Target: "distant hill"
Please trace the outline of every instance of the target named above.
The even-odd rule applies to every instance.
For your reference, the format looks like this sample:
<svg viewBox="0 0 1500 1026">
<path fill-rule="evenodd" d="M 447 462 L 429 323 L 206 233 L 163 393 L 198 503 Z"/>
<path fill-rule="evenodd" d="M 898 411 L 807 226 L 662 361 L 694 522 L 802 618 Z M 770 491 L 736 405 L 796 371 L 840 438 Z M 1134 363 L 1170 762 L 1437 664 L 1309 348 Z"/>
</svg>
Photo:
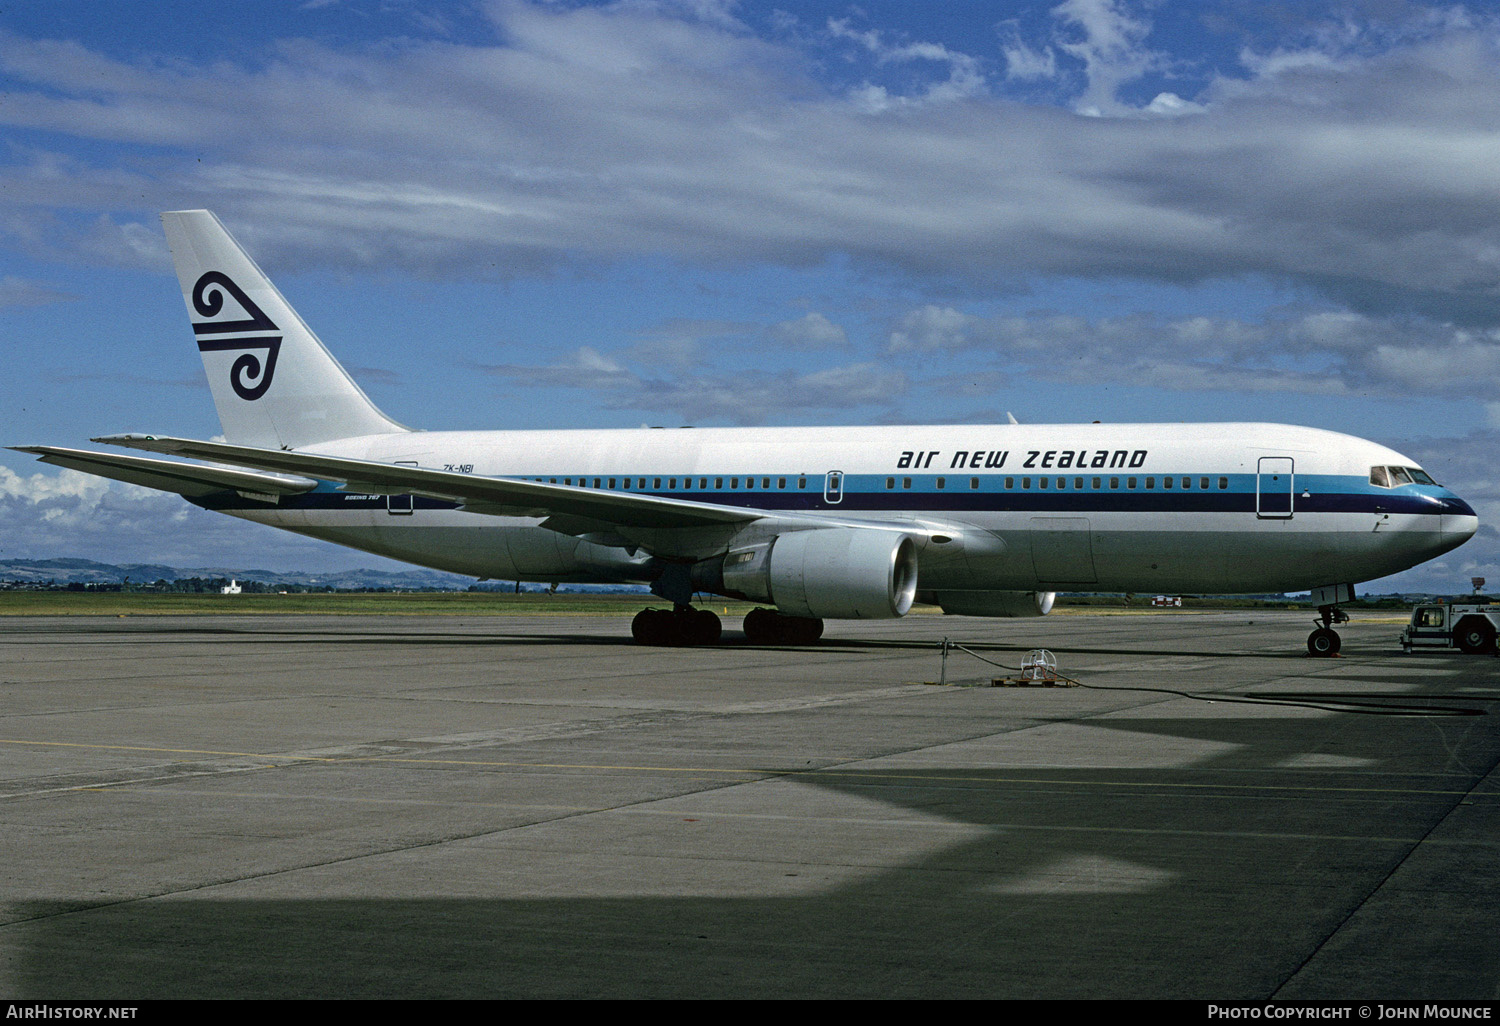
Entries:
<svg viewBox="0 0 1500 1026">
<path fill-rule="evenodd" d="M 234 579 L 242 583 L 255 582 L 275 587 L 327 587 L 339 590 L 466 590 L 477 583 L 474 577 L 418 568 L 398 572 L 364 569 L 331 572 L 277 571 L 240 567 L 212 567 L 180 568 L 157 564 L 108 564 L 76 558 L 0 560 L 0 585 L 11 583 L 26 586 L 108 585 L 113 584 L 149 585 L 161 580 L 172 582 L 182 579 Z M 557 589 L 562 592 L 629 592 L 646 591 L 641 586 L 566 584 Z M 511 590 L 511 583 L 489 581 L 479 586 L 485 590 Z M 547 584 L 523 584 L 523 591 L 549 590 Z"/>
<path fill-rule="evenodd" d="M 295 571 L 280 572 L 254 568 L 220 566 L 214 567 L 180 568 L 157 564 L 106 564 L 84 559 L 0 559 L 0 581 L 34 585 L 54 582 L 59 585 L 74 584 L 150 584 L 159 580 L 173 581 L 188 578 L 221 578 L 260 582 L 268 585 L 330 587 L 338 589 L 465 590 L 475 582 L 473 577 L 422 569 L 398 572 L 363 569 L 322 573 Z"/>
</svg>

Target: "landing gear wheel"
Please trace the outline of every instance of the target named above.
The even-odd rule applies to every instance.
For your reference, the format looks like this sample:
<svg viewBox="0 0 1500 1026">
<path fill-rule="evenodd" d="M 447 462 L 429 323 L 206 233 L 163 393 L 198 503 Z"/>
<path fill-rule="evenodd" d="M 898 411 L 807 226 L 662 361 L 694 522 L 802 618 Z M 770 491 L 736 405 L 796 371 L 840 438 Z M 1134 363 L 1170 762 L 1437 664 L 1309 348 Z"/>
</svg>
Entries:
<svg viewBox="0 0 1500 1026">
<path fill-rule="evenodd" d="M 754 608 L 745 615 L 742 628 L 746 638 L 752 645 L 773 644 L 776 639 L 776 624 L 777 614 L 767 609 Z"/>
<path fill-rule="evenodd" d="M 682 626 L 688 645 L 711 645 L 719 642 L 722 632 L 722 625 L 719 617 L 708 610 L 698 609 L 687 609 L 683 615 Z"/>
<path fill-rule="evenodd" d="M 1341 648 L 1341 639 L 1338 633 L 1327 627 L 1318 627 L 1308 636 L 1307 645 L 1309 655 L 1316 657 L 1331 657 L 1337 655 Z"/>
<path fill-rule="evenodd" d="M 640 611 L 632 620 L 632 635 L 637 644 L 657 646 L 672 644 L 673 627 L 672 614 L 665 610 L 651 608 Z"/>
<path fill-rule="evenodd" d="M 685 606 L 674 610 L 654 609 L 643 610 L 634 617 L 632 623 L 632 635 L 637 644 L 670 647 L 717 644 L 722 634 L 722 626 L 718 616 L 710 611 Z"/>
<path fill-rule="evenodd" d="M 742 628 L 748 641 L 752 644 L 782 644 L 796 646 L 804 646 L 816 643 L 823 633 L 824 624 L 822 618 L 795 617 L 783 615 L 771 609 L 755 608 L 745 615 Z"/>
</svg>

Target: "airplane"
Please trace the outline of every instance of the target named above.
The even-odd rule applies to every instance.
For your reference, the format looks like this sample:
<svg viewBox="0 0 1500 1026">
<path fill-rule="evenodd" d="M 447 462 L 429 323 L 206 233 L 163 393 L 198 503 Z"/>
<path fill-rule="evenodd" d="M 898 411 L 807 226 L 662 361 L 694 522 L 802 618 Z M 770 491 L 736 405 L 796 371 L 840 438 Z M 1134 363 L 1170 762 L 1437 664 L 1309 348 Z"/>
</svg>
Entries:
<svg viewBox="0 0 1500 1026">
<path fill-rule="evenodd" d="M 644 609 L 631 621 L 634 640 L 647 645 L 712 644 L 723 635 L 718 615 L 692 604 L 698 594 L 724 595 L 762 603 L 743 619 L 751 643 L 805 645 L 819 640 L 826 620 L 897 618 L 921 601 L 958 616 L 1044 616 L 1060 590 L 1218 594 L 1311 591 L 1320 615 L 1306 645 L 1313 656 L 1335 656 L 1355 584 L 1406 569 L 1458 547 L 1478 529 L 1474 510 L 1405 456 L 1377 443 L 1321 429 L 1262 423 L 983 425 L 526 431 L 416 431 L 395 422 L 372 403 L 211 211 L 164 212 L 163 224 L 226 441 L 218 442 L 133 433 L 91 439 L 156 454 L 150 457 L 49 446 L 14 447 L 56 465 L 178 494 L 200 507 L 423 566 L 492 580 L 641 584 L 673 607 Z"/>
</svg>

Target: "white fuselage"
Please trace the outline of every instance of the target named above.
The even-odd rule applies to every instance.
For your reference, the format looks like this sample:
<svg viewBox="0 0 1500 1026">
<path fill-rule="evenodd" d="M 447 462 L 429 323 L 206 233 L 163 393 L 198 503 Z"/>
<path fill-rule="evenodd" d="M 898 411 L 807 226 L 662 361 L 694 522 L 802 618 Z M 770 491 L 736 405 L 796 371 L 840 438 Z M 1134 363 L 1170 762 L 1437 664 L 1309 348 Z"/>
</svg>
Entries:
<svg viewBox="0 0 1500 1026">
<path fill-rule="evenodd" d="M 1268 424 L 1094 424 L 813 428 L 742 428 L 410 433 L 374 435 L 307 446 L 309 452 L 462 473 L 671 497 L 772 513 L 757 526 L 674 532 L 617 529 L 597 534 L 544 527 L 545 518 L 468 512 L 449 502 L 353 492 L 326 485 L 303 496 L 213 503 L 223 512 L 417 564 L 490 579 L 648 582 L 651 553 L 687 560 L 712 558 L 759 532 L 774 531 L 776 513 L 885 525 L 910 532 L 920 545 L 919 586 L 924 592 L 1070 590 L 1236 593 L 1297 590 L 1387 576 L 1452 549 L 1474 533 L 1477 519 L 1464 502 L 1436 484 L 1375 485 L 1371 467 L 1413 467 L 1413 461 L 1376 443 L 1323 430 Z"/>
</svg>

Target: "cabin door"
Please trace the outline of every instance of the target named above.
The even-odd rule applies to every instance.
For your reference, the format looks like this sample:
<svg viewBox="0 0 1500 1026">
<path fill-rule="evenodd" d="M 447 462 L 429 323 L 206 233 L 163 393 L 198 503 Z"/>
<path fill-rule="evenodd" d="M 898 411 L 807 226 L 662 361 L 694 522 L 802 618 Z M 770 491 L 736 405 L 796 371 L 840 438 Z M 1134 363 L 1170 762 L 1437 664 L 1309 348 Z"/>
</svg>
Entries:
<svg viewBox="0 0 1500 1026">
<path fill-rule="evenodd" d="M 1289 519 L 1293 518 L 1294 476 L 1294 460 L 1289 457 L 1261 457 L 1258 462 L 1256 501 L 1256 515 L 1262 519 Z"/>
</svg>

